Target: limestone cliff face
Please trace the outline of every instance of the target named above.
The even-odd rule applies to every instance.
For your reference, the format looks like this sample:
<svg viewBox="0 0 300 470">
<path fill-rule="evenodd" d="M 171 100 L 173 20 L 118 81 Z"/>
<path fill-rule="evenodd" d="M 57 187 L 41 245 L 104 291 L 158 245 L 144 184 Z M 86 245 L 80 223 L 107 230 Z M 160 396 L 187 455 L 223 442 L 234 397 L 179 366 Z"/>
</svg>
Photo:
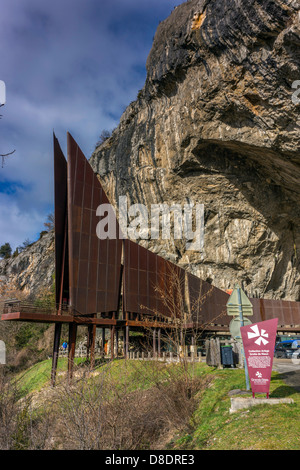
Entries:
<svg viewBox="0 0 300 470">
<path fill-rule="evenodd" d="M 21 292 L 26 297 L 33 298 L 44 289 L 51 288 L 53 284 L 54 264 L 54 235 L 52 231 L 43 235 L 41 239 L 31 245 L 14 258 L 0 260 L 0 301 L 14 296 Z"/>
<path fill-rule="evenodd" d="M 241 282 L 249 294 L 257 293 L 267 298 L 283 298 L 300 301 L 299 258 L 300 254 L 299 215 L 300 185 L 300 106 L 292 101 L 294 81 L 300 80 L 300 2 L 290 0 L 227 0 L 190 0 L 177 7 L 168 18 L 159 25 L 147 63 L 147 79 L 135 102 L 128 106 L 112 136 L 93 153 L 90 164 L 99 175 L 111 201 L 116 204 L 119 196 L 126 195 L 130 203 L 145 203 L 149 208 L 152 203 L 183 203 L 189 201 L 204 204 L 205 212 L 204 252 L 186 251 L 184 243 L 176 240 L 142 241 L 145 245 L 221 288 L 232 288 L 235 282 Z"/>
</svg>

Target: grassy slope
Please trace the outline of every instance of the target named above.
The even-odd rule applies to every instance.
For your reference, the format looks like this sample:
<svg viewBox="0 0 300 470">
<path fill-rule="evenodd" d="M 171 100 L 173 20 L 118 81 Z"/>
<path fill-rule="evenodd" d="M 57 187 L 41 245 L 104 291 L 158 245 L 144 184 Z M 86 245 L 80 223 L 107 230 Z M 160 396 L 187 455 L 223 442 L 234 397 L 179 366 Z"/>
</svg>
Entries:
<svg viewBox="0 0 300 470">
<path fill-rule="evenodd" d="M 206 373 L 214 374 L 215 378 L 212 386 L 205 391 L 194 416 L 194 432 L 190 435 L 183 436 L 174 443 L 174 448 L 218 450 L 282 450 L 300 449 L 300 394 L 283 382 L 278 374 L 273 371 L 270 389 L 270 398 L 290 397 L 294 400 L 294 404 L 266 405 L 261 405 L 229 414 L 230 402 L 229 391 L 236 389 L 245 390 L 245 378 L 244 371 L 228 369 L 211 371 L 213 370 L 203 365 L 204 369 L 210 369 Z M 265 398 L 265 395 L 257 395 L 257 398 L 261 397 Z"/>
<path fill-rule="evenodd" d="M 95 368 L 95 376 L 90 378 L 90 383 L 97 383 L 97 372 L 105 372 L 112 382 L 121 384 L 128 383 L 129 390 L 144 389 L 151 387 L 155 381 L 160 381 L 164 379 L 163 372 L 159 367 L 153 367 L 153 362 L 143 361 L 127 361 L 119 360 L 104 365 L 104 371 L 102 364 Z M 32 393 L 38 392 L 50 386 L 51 368 L 51 360 L 44 360 L 31 367 L 17 376 L 17 380 L 22 396 Z M 59 358 L 58 362 L 56 383 L 65 382 L 67 369 L 67 358 Z M 75 378 L 77 373 L 81 370 L 81 365 L 84 365 L 85 358 L 75 358 L 74 372 Z"/>
<path fill-rule="evenodd" d="M 24 372 L 20 373 L 17 377 L 17 382 L 22 395 L 25 395 L 33 392 L 37 392 L 43 389 L 43 387 L 50 385 L 51 370 L 52 364 L 52 360 L 45 360 L 34 365 L 28 369 Z M 58 360 L 58 364 L 57 373 L 59 374 L 67 371 L 67 359 L 61 358 Z M 75 363 L 79 363 L 83 360 L 75 358 Z"/>
<path fill-rule="evenodd" d="M 241 410 L 233 414 L 229 414 L 230 402 L 229 391 L 235 389 L 245 389 L 245 378 L 243 370 L 233 369 L 216 370 L 201 363 L 196 366 L 195 373 L 202 375 L 210 374 L 214 380 L 199 398 L 199 405 L 193 417 L 193 432 L 189 435 L 176 436 L 170 444 L 169 449 L 205 449 L 210 450 L 219 449 L 234 450 L 243 449 L 270 450 L 274 449 L 281 450 L 300 449 L 300 394 L 290 387 L 286 386 L 277 373 L 273 372 L 270 391 L 270 397 L 292 397 L 295 404 L 267 405 L 261 405 L 245 410 Z M 132 382 L 132 389 L 145 388 L 151 387 L 152 381 L 158 379 L 153 374 L 151 363 L 134 361 L 116 361 L 111 365 L 105 365 L 114 378 L 120 378 L 125 377 Z M 49 381 L 51 369 L 51 361 L 43 361 L 29 369 L 19 377 L 19 382 L 24 394 L 40 390 L 49 385 Z M 58 366 L 58 374 L 65 371 L 67 366 L 66 360 L 60 358 Z M 93 380 L 98 380 L 95 376 Z"/>
</svg>

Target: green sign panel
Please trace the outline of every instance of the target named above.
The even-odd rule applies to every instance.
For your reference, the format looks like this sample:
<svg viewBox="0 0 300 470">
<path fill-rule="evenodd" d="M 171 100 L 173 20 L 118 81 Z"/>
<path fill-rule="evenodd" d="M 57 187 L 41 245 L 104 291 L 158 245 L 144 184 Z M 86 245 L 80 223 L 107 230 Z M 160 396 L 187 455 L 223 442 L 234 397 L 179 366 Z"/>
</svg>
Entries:
<svg viewBox="0 0 300 470">
<path fill-rule="evenodd" d="M 240 312 L 240 307 L 242 308 L 242 312 L 243 316 L 252 316 L 253 314 L 253 309 L 252 305 L 250 301 L 242 289 L 236 286 L 230 296 L 226 305 L 227 307 L 227 314 L 233 316 L 239 316 Z M 240 290 L 240 301 L 239 298 L 239 294 L 238 290 Z"/>
<path fill-rule="evenodd" d="M 229 329 L 232 337 L 237 340 L 241 342 L 242 340 L 240 329 L 241 327 L 241 322 L 239 317 L 234 317 L 230 322 Z M 243 318 L 243 326 L 249 325 L 253 323 L 247 318 Z"/>
</svg>

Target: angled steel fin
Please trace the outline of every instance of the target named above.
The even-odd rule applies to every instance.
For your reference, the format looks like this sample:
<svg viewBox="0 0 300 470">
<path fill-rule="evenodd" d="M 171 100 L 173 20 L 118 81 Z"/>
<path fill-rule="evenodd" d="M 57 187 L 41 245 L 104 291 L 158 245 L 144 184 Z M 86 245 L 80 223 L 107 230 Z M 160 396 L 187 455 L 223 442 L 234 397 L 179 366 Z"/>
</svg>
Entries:
<svg viewBox="0 0 300 470">
<path fill-rule="evenodd" d="M 67 228 L 67 163 L 58 141 L 58 140 L 53 132 L 54 160 L 54 196 L 55 202 L 54 219 L 55 241 L 55 286 L 56 304 L 59 305 L 65 297 L 68 301 L 69 294 L 68 263 L 67 236 L 66 238 Z"/>
<path fill-rule="evenodd" d="M 79 314 L 90 314 L 117 311 L 119 302 L 122 242 L 119 238 L 119 226 L 115 215 L 112 222 L 116 225 L 116 239 L 98 239 L 96 229 L 100 219 L 96 214 L 97 208 L 102 204 L 109 204 L 109 201 L 97 177 L 80 148 L 69 132 L 67 136 L 68 154 L 68 226 L 69 258 L 70 306 Z"/>
</svg>

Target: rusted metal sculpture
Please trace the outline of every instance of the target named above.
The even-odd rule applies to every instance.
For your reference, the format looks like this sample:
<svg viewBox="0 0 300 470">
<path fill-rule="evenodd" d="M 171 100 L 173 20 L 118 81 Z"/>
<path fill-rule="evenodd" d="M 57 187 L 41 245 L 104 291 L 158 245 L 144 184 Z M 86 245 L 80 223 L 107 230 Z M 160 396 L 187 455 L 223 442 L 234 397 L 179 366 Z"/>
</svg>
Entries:
<svg viewBox="0 0 300 470">
<path fill-rule="evenodd" d="M 102 348 L 104 344 L 106 327 L 111 331 L 111 354 L 113 359 L 115 338 L 122 329 L 124 336 L 124 356 L 128 356 L 129 328 L 142 329 L 153 328 L 153 347 L 159 355 L 161 331 L 173 328 L 180 316 L 184 316 L 184 328 L 211 331 L 229 332 L 230 317 L 226 313 L 226 304 L 230 295 L 217 288 L 130 240 L 120 236 L 119 225 L 116 219 L 116 238 L 102 240 L 97 237 L 96 228 L 99 218 L 96 214 L 98 206 L 110 203 L 96 175 L 75 140 L 68 133 L 67 138 L 68 157 L 67 162 L 55 135 L 54 141 L 55 221 L 55 254 L 56 308 L 43 310 L 24 302 L 6 303 L 1 320 L 15 320 L 54 323 L 55 327 L 51 378 L 53 386 L 55 381 L 61 334 L 62 323 L 69 324 L 69 345 L 68 378 L 72 378 L 77 329 L 77 325 L 85 325 L 88 329 L 87 349 L 92 365 L 94 361 L 96 327 L 102 328 Z M 300 331 L 300 303 L 276 300 L 250 299 L 253 305 L 253 322 L 274 318 L 278 318 L 278 329 L 284 331 Z"/>
</svg>

